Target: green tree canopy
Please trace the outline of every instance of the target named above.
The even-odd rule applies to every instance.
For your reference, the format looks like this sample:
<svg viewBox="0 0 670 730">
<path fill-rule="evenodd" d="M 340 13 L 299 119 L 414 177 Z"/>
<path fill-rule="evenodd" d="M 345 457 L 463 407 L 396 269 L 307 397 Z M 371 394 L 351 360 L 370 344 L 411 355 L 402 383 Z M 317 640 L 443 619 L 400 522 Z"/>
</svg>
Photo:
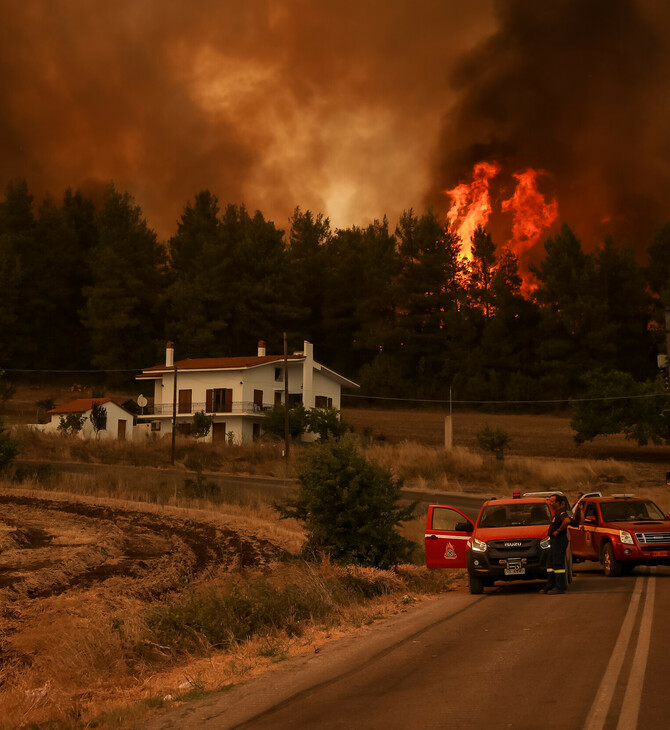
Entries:
<svg viewBox="0 0 670 730">
<path fill-rule="evenodd" d="M 571 405 L 573 413 L 571 426 L 575 433 L 573 438 L 577 444 L 592 440 L 599 435 L 624 434 L 626 438 L 637 441 L 638 445 L 644 445 L 651 441 L 655 444 L 670 443 L 670 396 L 661 378 L 643 383 L 637 381 L 629 374 L 616 371 L 606 372 L 599 370 L 590 373 L 584 377 L 586 388 L 582 395 L 583 400 L 574 400 Z"/>
<path fill-rule="evenodd" d="M 98 233 L 99 237 L 91 253 L 92 284 L 85 289 L 86 302 L 83 313 L 83 321 L 90 334 L 93 351 L 93 364 L 103 369 L 139 368 L 153 361 L 163 347 L 163 319 L 159 302 L 164 280 L 164 251 L 142 217 L 140 209 L 128 193 L 118 193 L 111 184 L 105 194 L 103 205 L 97 216 Z"/>
</svg>

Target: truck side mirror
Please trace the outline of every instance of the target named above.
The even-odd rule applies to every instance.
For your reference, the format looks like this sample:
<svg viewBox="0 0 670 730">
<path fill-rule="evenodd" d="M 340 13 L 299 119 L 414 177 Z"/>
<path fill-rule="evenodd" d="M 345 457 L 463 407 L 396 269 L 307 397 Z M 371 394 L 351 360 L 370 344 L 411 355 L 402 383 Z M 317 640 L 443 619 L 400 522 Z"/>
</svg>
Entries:
<svg viewBox="0 0 670 730">
<path fill-rule="evenodd" d="M 584 516 L 584 523 L 592 524 L 596 524 L 597 523 L 597 519 L 594 515 Z"/>
</svg>

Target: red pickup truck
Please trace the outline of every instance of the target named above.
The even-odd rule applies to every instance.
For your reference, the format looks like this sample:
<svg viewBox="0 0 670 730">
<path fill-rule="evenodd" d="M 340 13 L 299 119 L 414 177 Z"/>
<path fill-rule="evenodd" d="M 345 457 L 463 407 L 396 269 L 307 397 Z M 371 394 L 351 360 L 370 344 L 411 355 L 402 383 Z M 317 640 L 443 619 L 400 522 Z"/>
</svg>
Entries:
<svg viewBox="0 0 670 730">
<path fill-rule="evenodd" d="M 430 505 L 428 509 L 425 536 L 426 563 L 428 568 L 468 568 L 470 593 L 479 594 L 498 579 L 503 581 L 545 579 L 550 553 L 547 533 L 552 514 L 545 497 L 517 497 L 509 499 L 492 499 L 484 502 L 475 523 L 458 509 L 447 505 Z M 568 551 L 566 568 L 571 581 L 571 559 Z"/>
<path fill-rule="evenodd" d="M 605 497 L 586 496 L 575 505 L 575 525 L 569 528 L 570 541 L 574 562 L 601 561 L 606 576 L 617 576 L 632 572 L 637 565 L 670 565 L 670 515 L 666 515 L 652 500 L 626 495 Z"/>
</svg>

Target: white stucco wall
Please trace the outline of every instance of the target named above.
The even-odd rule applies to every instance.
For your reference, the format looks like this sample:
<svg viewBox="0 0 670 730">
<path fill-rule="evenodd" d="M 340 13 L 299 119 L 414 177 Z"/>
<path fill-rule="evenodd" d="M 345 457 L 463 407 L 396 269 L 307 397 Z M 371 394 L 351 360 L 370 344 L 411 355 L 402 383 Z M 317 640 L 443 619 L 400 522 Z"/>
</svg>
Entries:
<svg viewBox="0 0 670 730">
<path fill-rule="evenodd" d="M 81 438 L 118 439 L 119 427 L 119 421 L 125 421 L 125 440 L 133 440 L 137 433 L 133 425 L 133 415 L 128 412 L 124 409 L 112 402 L 108 402 L 103 404 L 107 414 L 107 421 L 105 429 L 99 431 L 97 435 L 94 430 L 90 419 L 91 411 L 90 409 L 82 413 L 85 419 L 81 429 L 77 435 Z M 51 415 L 51 419 L 49 423 L 36 425 L 36 427 L 45 432 L 50 432 L 59 433 L 60 417 L 68 415 L 56 413 Z"/>
</svg>

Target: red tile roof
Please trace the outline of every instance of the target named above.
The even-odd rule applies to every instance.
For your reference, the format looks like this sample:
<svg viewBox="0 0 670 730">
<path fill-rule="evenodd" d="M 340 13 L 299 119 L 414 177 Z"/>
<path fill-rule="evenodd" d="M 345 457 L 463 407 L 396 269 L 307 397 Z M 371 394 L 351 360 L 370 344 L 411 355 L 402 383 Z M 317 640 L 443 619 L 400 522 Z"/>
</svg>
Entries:
<svg viewBox="0 0 670 730">
<path fill-rule="evenodd" d="M 47 412 L 51 414 L 68 413 L 82 413 L 92 409 L 93 404 L 102 405 L 109 402 L 114 402 L 109 398 L 80 398 L 63 405 Z"/>
<path fill-rule="evenodd" d="M 265 356 L 255 356 L 239 357 L 187 359 L 175 362 L 178 370 L 185 370 L 192 369 L 196 370 L 205 369 L 244 369 L 275 362 L 283 362 L 284 358 L 283 355 L 267 355 Z M 172 367 L 164 365 L 157 365 L 144 369 L 138 378 L 145 377 L 151 377 L 155 374 L 172 371 Z M 288 361 L 300 361 L 304 360 L 304 355 L 288 355 Z"/>
</svg>

